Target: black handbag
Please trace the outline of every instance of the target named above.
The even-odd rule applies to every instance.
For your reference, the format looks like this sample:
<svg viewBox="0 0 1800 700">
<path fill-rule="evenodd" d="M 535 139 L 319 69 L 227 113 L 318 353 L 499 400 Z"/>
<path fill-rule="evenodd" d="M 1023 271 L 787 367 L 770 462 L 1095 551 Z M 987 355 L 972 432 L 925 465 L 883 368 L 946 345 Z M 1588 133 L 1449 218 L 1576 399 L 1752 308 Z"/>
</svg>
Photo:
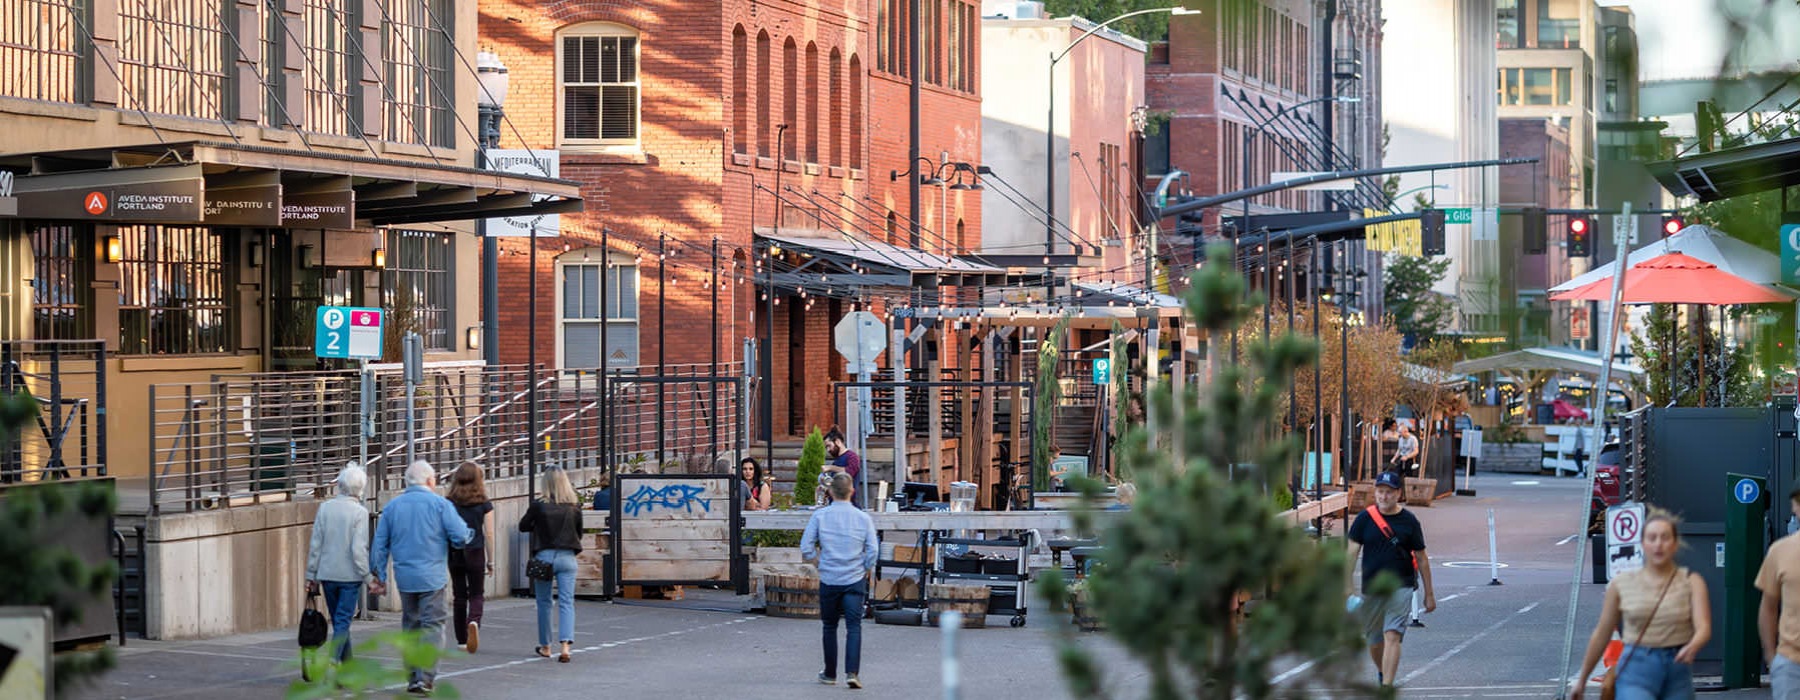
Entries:
<svg viewBox="0 0 1800 700">
<path fill-rule="evenodd" d="M 540 581 L 552 581 L 555 577 L 555 572 L 553 564 L 549 561 L 532 558 L 527 562 L 526 569 L 526 574 L 530 579 Z"/>
<path fill-rule="evenodd" d="M 329 622 L 324 614 L 319 610 L 317 600 L 320 594 L 313 592 L 306 596 L 305 608 L 301 615 L 298 631 L 298 643 L 301 648 L 310 649 L 322 646 L 329 639 L 330 629 Z"/>
</svg>

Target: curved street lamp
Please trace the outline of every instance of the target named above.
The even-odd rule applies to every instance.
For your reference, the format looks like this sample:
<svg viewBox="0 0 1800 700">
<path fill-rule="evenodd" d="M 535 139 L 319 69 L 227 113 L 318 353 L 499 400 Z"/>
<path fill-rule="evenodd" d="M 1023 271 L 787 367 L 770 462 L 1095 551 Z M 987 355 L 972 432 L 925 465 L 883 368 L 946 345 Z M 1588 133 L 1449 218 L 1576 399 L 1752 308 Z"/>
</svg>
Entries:
<svg viewBox="0 0 1800 700">
<path fill-rule="evenodd" d="M 1133 11 L 1119 15 L 1093 26 L 1062 49 L 1051 54 L 1048 75 L 1048 113 L 1046 127 L 1046 198 L 1045 202 L 1046 224 L 1046 256 L 1053 255 L 1055 246 L 1054 217 L 1056 163 L 1055 150 L 1055 66 L 1074 48 L 1088 38 L 1109 25 L 1131 17 L 1155 13 L 1168 13 L 1174 16 L 1199 15 L 1200 11 L 1179 7 L 1168 7 Z M 1054 285 L 1054 275 L 1047 275 Z"/>
</svg>

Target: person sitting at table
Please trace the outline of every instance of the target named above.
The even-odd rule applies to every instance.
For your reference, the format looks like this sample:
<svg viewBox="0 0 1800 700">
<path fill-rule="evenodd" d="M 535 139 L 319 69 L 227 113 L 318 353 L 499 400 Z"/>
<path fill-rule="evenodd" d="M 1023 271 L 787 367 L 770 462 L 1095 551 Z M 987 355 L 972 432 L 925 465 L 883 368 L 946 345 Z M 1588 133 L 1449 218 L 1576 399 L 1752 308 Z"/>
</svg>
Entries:
<svg viewBox="0 0 1800 700">
<path fill-rule="evenodd" d="M 740 461 L 740 478 L 743 482 L 740 494 L 741 503 L 744 510 L 760 511 L 769 509 L 771 501 L 773 476 L 764 474 L 761 466 L 754 458 L 746 457 Z"/>
<path fill-rule="evenodd" d="M 1105 510 L 1112 511 L 1127 511 L 1131 509 L 1138 491 L 1132 482 L 1123 482 L 1116 487 L 1115 492 L 1116 503 Z"/>
</svg>

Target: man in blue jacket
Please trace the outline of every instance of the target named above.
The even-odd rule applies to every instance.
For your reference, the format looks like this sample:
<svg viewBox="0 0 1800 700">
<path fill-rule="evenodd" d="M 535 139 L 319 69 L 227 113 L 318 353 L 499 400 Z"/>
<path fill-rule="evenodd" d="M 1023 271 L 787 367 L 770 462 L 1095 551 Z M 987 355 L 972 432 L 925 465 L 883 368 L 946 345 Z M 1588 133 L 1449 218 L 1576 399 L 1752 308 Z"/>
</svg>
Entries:
<svg viewBox="0 0 1800 700">
<path fill-rule="evenodd" d="M 393 559 L 393 578 L 402 604 L 402 626 L 405 631 L 422 630 L 425 642 L 441 647 L 448 610 L 447 601 L 448 572 L 447 561 L 449 548 L 466 546 L 472 534 L 451 503 L 433 490 L 436 484 L 435 471 L 428 462 L 417 460 L 405 472 L 406 489 L 387 504 L 379 518 L 372 547 L 371 568 L 374 580 L 370 590 L 378 596 L 386 593 L 385 583 L 390 553 Z M 407 691 L 420 696 L 433 693 L 437 668 L 434 662 L 432 668 L 413 668 Z"/>
</svg>

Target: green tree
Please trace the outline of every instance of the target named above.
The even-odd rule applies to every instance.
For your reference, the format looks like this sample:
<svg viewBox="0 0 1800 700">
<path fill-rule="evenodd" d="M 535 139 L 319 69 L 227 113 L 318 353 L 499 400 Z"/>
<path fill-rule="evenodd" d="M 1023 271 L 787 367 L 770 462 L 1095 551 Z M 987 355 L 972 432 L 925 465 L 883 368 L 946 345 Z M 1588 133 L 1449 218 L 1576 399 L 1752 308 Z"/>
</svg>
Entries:
<svg viewBox="0 0 1800 700">
<path fill-rule="evenodd" d="M 1438 258 L 1390 255 L 1386 267 L 1383 301 L 1399 332 L 1413 337 L 1416 344 L 1424 344 L 1435 340 L 1451 319 L 1454 309 L 1449 300 L 1432 289 L 1443 278 L 1452 260 L 1447 257 Z"/>
<path fill-rule="evenodd" d="M 1031 464 L 1033 489 L 1048 488 L 1050 462 L 1055 451 L 1054 436 L 1055 411 L 1062 398 L 1060 378 L 1062 340 L 1071 319 L 1064 315 L 1045 335 L 1038 346 L 1036 392 L 1033 414 L 1033 449 Z"/>
<path fill-rule="evenodd" d="M 816 505 L 819 479 L 826 457 L 826 452 L 822 432 L 815 426 L 806 439 L 797 465 L 793 500 L 796 505 Z"/>
<path fill-rule="evenodd" d="M 320 649 L 299 652 L 299 661 L 289 663 L 304 670 L 302 678 L 291 683 L 285 694 L 285 700 L 322 700 L 328 698 L 356 698 L 392 696 L 385 688 L 405 685 L 410 677 L 409 667 L 429 667 L 453 653 L 424 640 L 422 632 L 392 630 L 379 633 L 356 645 L 351 659 L 341 664 L 334 663 L 326 651 L 330 644 Z M 440 698 L 457 698 L 461 695 L 450 682 L 439 681 L 432 696 Z"/>
<path fill-rule="evenodd" d="M 1340 544 L 1312 540 L 1303 530 L 1279 518 L 1274 499 L 1301 444 L 1297 435 L 1272 440 L 1291 377 L 1316 359 L 1317 345 L 1303 336 L 1285 334 L 1269 342 L 1255 343 L 1239 365 L 1222 367 L 1203 391 L 1184 391 L 1178 401 L 1166 384 L 1150 391 L 1154 430 L 1139 427 L 1128 434 L 1125 457 L 1140 487 L 1134 508 L 1105 523 L 1098 563 L 1082 583 L 1082 602 L 1135 662 L 1106 668 L 1063 627 L 1059 663 L 1075 697 L 1109 697 L 1107 675 L 1147 677 L 1150 698 L 1260 698 L 1303 695 L 1310 688 L 1351 689 L 1352 694 L 1372 692 L 1353 683 L 1348 673 L 1361 655 L 1362 640 L 1344 607 L 1347 562 Z M 1245 322 L 1260 301 L 1242 302 L 1245 280 L 1227 266 L 1207 265 L 1193 275 L 1186 299 L 1188 317 L 1207 335 L 1214 338 Z M 1313 663 L 1279 690 L 1270 685 L 1276 661 L 1305 658 Z M 1069 590 L 1054 569 L 1038 585 L 1054 609 L 1066 608 Z M 1098 503 L 1099 485 L 1092 480 L 1076 479 L 1091 505 Z M 1262 597 L 1249 615 L 1240 613 L 1239 597 L 1248 592 Z M 1077 511 L 1077 528 L 1096 527 L 1092 508 Z M 1231 260 L 1230 250 L 1216 246 L 1207 253 L 1208 260 Z"/>
<path fill-rule="evenodd" d="M 1633 332 L 1629 342 L 1633 354 L 1645 373 L 1631 380 L 1632 387 L 1652 405 L 1693 407 L 1746 406 L 1760 405 L 1765 397 L 1753 371 L 1754 351 L 1749 345 L 1725 348 L 1710 326 L 1683 328 L 1674 304 L 1655 304 L 1645 318 L 1644 328 Z"/>
<path fill-rule="evenodd" d="M 82 622 L 84 604 L 107 594 L 118 571 L 111 561 L 90 566 L 68 548 L 45 546 L 46 541 L 54 541 L 54 533 L 74 519 L 107 518 L 115 512 L 116 496 L 108 484 L 89 482 L 24 484 L 8 488 L 0 502 L 0 565 L 0 606 L 49 607 L 58 626 Z M 54 685 L 59 695 L 73 691 L 79 685 L 112 668 L 115 662 L 110 646 L 94 652 L 57 655 L 53 668 Z M 0 399 L 0 442 L 11 442 L 20 428 L 37 416 L 36 400 L 23 391 Z"/>
</svg>

